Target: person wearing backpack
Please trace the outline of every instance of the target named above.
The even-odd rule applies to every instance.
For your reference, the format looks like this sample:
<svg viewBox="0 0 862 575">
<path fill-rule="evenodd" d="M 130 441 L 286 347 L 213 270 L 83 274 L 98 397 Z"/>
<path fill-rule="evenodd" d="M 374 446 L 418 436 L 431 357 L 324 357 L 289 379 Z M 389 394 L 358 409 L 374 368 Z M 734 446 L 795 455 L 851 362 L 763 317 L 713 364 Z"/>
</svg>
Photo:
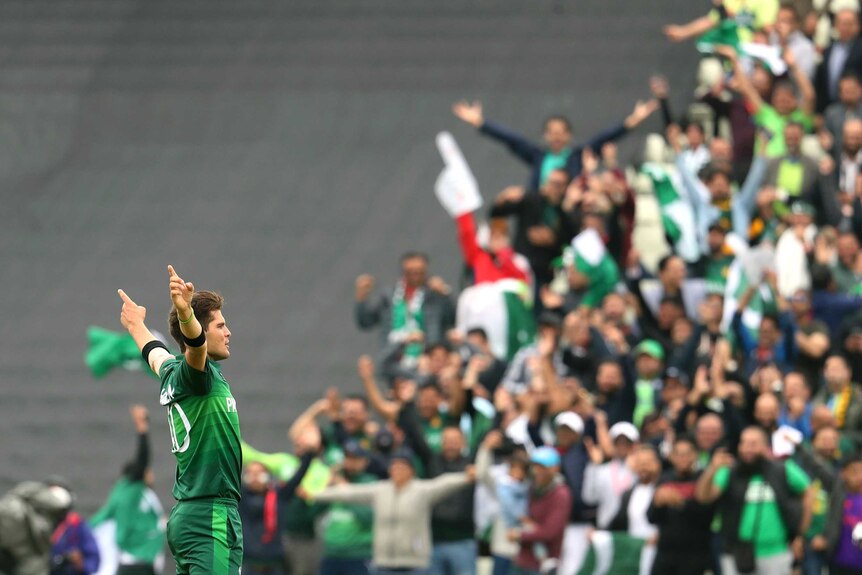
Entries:
<svg viewBox="0 0 862 575">
<path fill-rule="evenodd" d="M 723 542 L 721 561 L 723 575 L 749 574 L 760 575 L 786 575 L 791 572 L 794 554 L 802 549 L 801 534 L 805 533 L 811 514 L 810 480 L 793 460 L 773 461 L 768 459 L 769 438 L 762 428 L 752 426 L 745 429 L 741 435 L 738 450 L 738 461 L 722 450 L 716 452 L 709 466 L 698 481 L 695 497 L 703 504 L 718 502 L 722 523 L 721 533 Z"/>
</svg>

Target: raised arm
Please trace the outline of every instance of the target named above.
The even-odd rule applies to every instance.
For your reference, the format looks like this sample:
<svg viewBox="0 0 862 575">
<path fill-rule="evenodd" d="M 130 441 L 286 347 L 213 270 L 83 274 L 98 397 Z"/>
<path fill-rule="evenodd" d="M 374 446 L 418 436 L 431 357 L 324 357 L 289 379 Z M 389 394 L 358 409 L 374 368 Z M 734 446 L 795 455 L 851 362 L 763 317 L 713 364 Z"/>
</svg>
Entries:
<svg viewBox="0 0 862 575">
<path fill-rule="evenodd" d="M 128 480 L 133 481 L 143 481 L 146 470 L 149 466 L 150 457 L 148 432 L 149 430 L 149 420 L 148 411 L 146 407 L 142 405 L 135 405 L 130 408 L 130 412 L 138 435 L 137 448 L 136 453 L 131 465 L 125 470 L 125 474 Z"/>
<path fill-rule="evenodd" d="M 475 469 L 471 467 L 469 472 L 449 473 L 443 474 L 433 479 L 427 480 L 421 480 L 424 493 L 429 502 L 433 504 L 445 498 L 452 493 L 472 482 L 475 476 Z"/>
<path fill-rule="evenodd" d="M 789 68 L 790 73 L 800 92 L 802 99 L 800 108 L 807 115 L 812 115 L 815 113 L 816 101 L 816 93 L 814 87 L 804 69 L 798 63 L 793 53 L 790 49 L 785 49 L 783 57 Z"/>
<path fill-rule="evenodd" d="M 192 300 L 194 292 L 194 287 L 192 283 L 184 281 L 176 272 L 170 264 L 168 270 L 170 281 L 170 292 L 173 305 L 177 312 L 177 317 L 182 335 L 186 345 L 184 353 L 186 360 L 190 367 L 202 372 L 206 370 L 207 350 L 206 338 L 203 327 L 195 316 L 192 306 Z"/>
<path fill-rule="evenodd" d="M 306 429 L 315 424 L 316 418 L 328 411 L 329 407 L 329 400 L 324 398 L 317 401 L 310 406 L 298 417 L 291 426 L 288 433 L 289 437 L 295 444 Z"/>
<path fill-rule="evenodd" d="M 328 487 L 323 491 L 313 496 L 314 502 L 327 503 L 338 502 L 368 504 L 373 503 L 375 493 L 379 490 L 380 482 L 363 484 L 349 484 L 347 483 Z"/>
<path fill-rule="evenodd" d="M 685 41 L 703 34 L 715 27 L 717 23 L 714 18 L 709 15 L 705 15 L 686 24 L 680 25 L 671 25 L 665 26 L 664 31 L 665 36 L 673 42 L 678 43 Z"/>
<path fill-rule="evenodd" d="M 750 106 L 750 111 L 752 115 L 756 114 L 765 103 L 749 79 L 738 58 L 736 50 L 730 46 L 717 46 L 716 53 L 727 58 L 733 67 L 734 77 L 737 83 L 737 89 Z"/>
<path fill-rule="evenodd" d="M 467 213 L 460 216 L 456 219 L 458 241 L 462 252 L 462 256 L 466 264 L 472 268 L 475 264 L 477 259 L 482 250 L 476 239 L 476 227 L 473 213 Z"/>
<path fill-rule="evenodd" d="M 398 414 L 400 407 L 397 402 L 388 400 L 384 397 L 377 384 L 375 377 L 375 368 L 373 360 L 368 355 L 362 355 L 358 361 L 358 373 L 369 401 L 373 408 L 388 420 L 394 421 Z"/>
<path fill-rule="evenodd" d="M 130 334 L 141 351 L 144 358 L 154 373 L 158 376 L 160 368 L 165 361 L 172 357 L 167 349 L 150 331 L 145 324 L 146 308 L 138 305 L 120 288 L 118 293 L 123 302 L 120 321 Z"/>
<path fill-rule="evenodd" d="M 506 145 L 512 153 L 526 163 L 531 164 L 537 161 L 544 153 L 543 149 L 522 136 L 494 122 L 487 121 L 484 117 L 482 104 L 478 101 L 471 102 L 461 101 L 453 105 L 452 110 L 455 116 L 476 128 L 482 133 Z"/>
<path fill-rule="evenodd" d="M 714 482 L 715 476 L 719 469 L 723 467 L 729 467 L 733 462 L 732 456 L 722 449 L 716 451 L 710 463 L 698 480 L 695 490 L 695 497 L 698 502 L 702 504 L 710 504 L 717 500 L 721 495 L 722 491 Z"/>
</svg>

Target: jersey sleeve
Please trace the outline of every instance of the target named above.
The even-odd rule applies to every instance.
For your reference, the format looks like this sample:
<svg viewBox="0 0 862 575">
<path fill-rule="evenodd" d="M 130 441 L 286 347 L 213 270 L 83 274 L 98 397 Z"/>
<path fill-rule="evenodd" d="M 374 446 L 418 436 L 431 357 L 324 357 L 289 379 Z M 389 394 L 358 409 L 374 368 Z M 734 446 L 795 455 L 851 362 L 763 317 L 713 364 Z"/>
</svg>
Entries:
<svg viewBox="0 0 862 575">
<path fill-rule="evenodd" d="M 195 395 L 205 395 L 212 390 L 212 376 L 209 371 L 209 365 L 207 360 L 206 371 L 200 371 L 190 366 L 184 357 L 180 356 L 165 361 L 162 365 L 160 371 L 161 388 L 160 401 L 161 405 L 167 405 L 180 399 L 184 396 Z"/>
<path fill-rule="evenodd" d="M 792 460 L 788 459 L 785 464 L 785 468 L 788 486 L 790 487 L 791 491 L 797 494 L 800 494 L 806 491 L 810 485 L 810 479 L 797 463 Z"/>
</svg>

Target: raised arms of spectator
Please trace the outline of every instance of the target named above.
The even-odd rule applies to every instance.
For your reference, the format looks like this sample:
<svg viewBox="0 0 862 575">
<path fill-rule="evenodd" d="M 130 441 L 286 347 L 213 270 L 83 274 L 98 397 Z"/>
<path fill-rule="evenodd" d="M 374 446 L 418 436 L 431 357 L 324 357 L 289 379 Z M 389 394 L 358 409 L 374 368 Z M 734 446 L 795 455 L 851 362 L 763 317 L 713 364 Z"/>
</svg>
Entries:
<svg viewBox="0 0 862 575">
<path fill-rule="evenodd" d="M 482 133 L 499 141 L 508 147 L 512 153 L 528 164 L 532 164 L 542 157 L 545 153 L 542 148 L 518 134 L 500 125 L 485 119 L 481 102 L 477 101 L 471 103 L 462 101 L 454 104 L 452 110 L 455 116 L 478 129 Z"/>
<path fill-rule="evenodd" d="M 503 434 L 498 430 L 492 430 L 486 436 L 477 452 L 475 463 L 477 480 L 488 488 L 491 494 L 496 497 L 496 483 L 493 477 L 492 471 L 493 459 L 493 450 L 501 446 L 503 442 Z"/>
<path fill-rule="evenodd" d="M 472 482 L 475 478 L 475 467 L 469 466 L 466 472 L 452 473 L 446 473 L 429 480 L 425 480 L 421 482 L 421 488 L 424 492 L 425 496 L 430 503 L 434 504 L 445 498 L 455 491 Z"/>
<path fill-rule="evenodd" d="M 736 336 L 745 354 L 748 355 L 757 346 L 757 342 L 745 327 L 742 322 L 742 316 L 758 289 L 758 286 L 750 285 L 739 299 L 737 309 L 734 314 L 731 323 L 731 328 Z"/>
<path fill-rule="evenodd" d="M 301 414 L 295 420 L 289 429 L 288 435 L 292 442 L 297 442 L 306 429 L 312 426 L 316 425 L 316 418 L 328 411 L 329 407 L 329 400 L 324 398 L 317 401 L 310 406 Z"/>
<path fill-rule="evenodd" d="M 381 297 L 376 297 L 372 302 L 372 294 L 375 283 L 374 279 L 371 275 L 363 274 L 356 279 L 355 312 L 355 320 L 358 327 L 363 330 L 371 329 L 381 321 L 382 314 L 381 313 L 386 301 Z"/>
<path fill-rule="evenodd" d="M 495 199 L 490 212 L 490 217 L 503 217 L 513 215 L 521 212 L 524 205 L 523 201 L 525 196 L 525 191 L 523 187 L 517 186 L 511 186 L 504 189 Z"/>
<path fill-rule="evenodd" d="M 133 405 L 130 409 L 130 413 L 138 435 L 138 444 L 135 456 L 131 465 L 126 470 L 126 478 L 130 481 L 136 482 L 144 480 L 145 473 L 149 465 L 150 457 L 148 432 L 149 430 L 149 420 L 148 411 L 146 407 L 142 405 Z"/>
<path fill-rule="evenodd" d="M 370 403 L 375 410 L 388 420 L 393 421 L 396 419 L 400 408 L 397 402 L 388 400 L 384 397 L 377 384 L 375 377 L 375 368 L 373 360 L 368 355 L 362 355 L 358 361 L 358 373 L 363 385 L 366 394 Z"/>
<path fill-rule="evenodd" d="M 482 250 L 476 239 L 476 227 L 474 215 L 470 212 L 457 217 L 456 221 L 459 244 L 461 248 L 463 258 L 466 264 L 472 268 L 475 264 L 477 259 Z"/>
<path fill-rule="evenodd" d="M 433 477 L 439 475 L 440 470 L 435 467 L 434 455 L 424 436 L 418 414 L 411 394 L 402 397 L 407 401 L 403 403 L 398 416 L 398 425 L 404 432 L 406 440 L 422 463 L 429 476 Z M 411 386 L 415 394 L 415 384 Z M 403 386 L 412 384 L 401 384 Z"/>
<path fill-rule="evenodd" d="M 306 475 L 314 458 L 314 451 L 303 451 L 300 456 L 300 463 L 299 467 L 289 481 L 282 486 L 278 488 L 277 493 L 279 498 L 284 502 L 289 501 L 295 496 L 296 492 Z"/>
<path fill-rule="evenodd" d="M 671 25 L 665 26 L 664 31 L 665 36 L 672 42 L 679 43 L 701 35 L 715 27 L 717 23 L 710 15 L 705 15 L 683 25 Z"/>
<path fill-rule="evenodd" d="M 748 238 L 752 215 L 755 211 L 757 196 L 765 179 L 769 163 L 764 155 L 758 154 L 753 160 L 747 176 L 741 188 L 739 193 L 731 204 L 732 216 L 734 232 L 741 238 Z M 766 148 L 765 144 L 760 147 L 762 151 Z"/>
<path fill-rule="evenodd" d="M 816 93 L 814 87 L 805 71 L 798 63 L 794 54 L 790 49 L 784 49 L 783 57 L 789 68 L 790 74 L 798 88 L 802 99 L 800 108 L 805 114 L 810 115 L 815 114 L 816 100 Z"/>
<path fill-rule="evenodd" d="M 737 53 L 734 47 L 722 45 L 716 47 L 716 53 L 727 58 L 733 67 L 734 77 L 737 83 L 737 89 L 750 106 L 750 111 L 753 116 L 765 103 L 753 85 L 738 59 Z"/>
<path fill-rule="evenodd" d="M 668 99 L 668 84 L 667 79 L 662 76 L 653 76 L 650 80 L 650 89 L 659 104 L 665 129 L 672 124 L 673 120 Z"/>
</svg>

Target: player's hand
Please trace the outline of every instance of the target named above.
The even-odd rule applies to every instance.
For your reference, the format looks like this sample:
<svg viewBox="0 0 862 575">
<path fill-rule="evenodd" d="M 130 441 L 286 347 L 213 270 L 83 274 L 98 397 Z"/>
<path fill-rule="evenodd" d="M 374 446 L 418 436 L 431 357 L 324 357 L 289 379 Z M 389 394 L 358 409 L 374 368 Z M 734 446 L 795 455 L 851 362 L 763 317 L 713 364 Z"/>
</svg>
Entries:
<svg viewBox="0 0 862 575">
<path fill-rule="evenodd" d="M 168 270 L 170 281 L 170 291 L 173 304 L 179 313 L 180 319 L 185 320 L 190 316 L 192 298 L 194 293 L 194 285 L 190 282 L 186 282 L 179 276 L 171 265 L 168 265 Z"/>
<path fill-rule="evenodd" d="M 148 410 L 145 406 L 138 404 L 130 406 L 130 413 L 135 426 L 138 433 L 147 433 L 149 426 L 149 419 Z"/>
<path fill-rule="evenodd" d="M 120 288 L 118 293 L 123 302 L 120 321 L 124 328 L 129 329 L 133 326 L 138 325 L 143 325 L 146 314 L 146 308 L 138 305 Z"/>
</svg>

